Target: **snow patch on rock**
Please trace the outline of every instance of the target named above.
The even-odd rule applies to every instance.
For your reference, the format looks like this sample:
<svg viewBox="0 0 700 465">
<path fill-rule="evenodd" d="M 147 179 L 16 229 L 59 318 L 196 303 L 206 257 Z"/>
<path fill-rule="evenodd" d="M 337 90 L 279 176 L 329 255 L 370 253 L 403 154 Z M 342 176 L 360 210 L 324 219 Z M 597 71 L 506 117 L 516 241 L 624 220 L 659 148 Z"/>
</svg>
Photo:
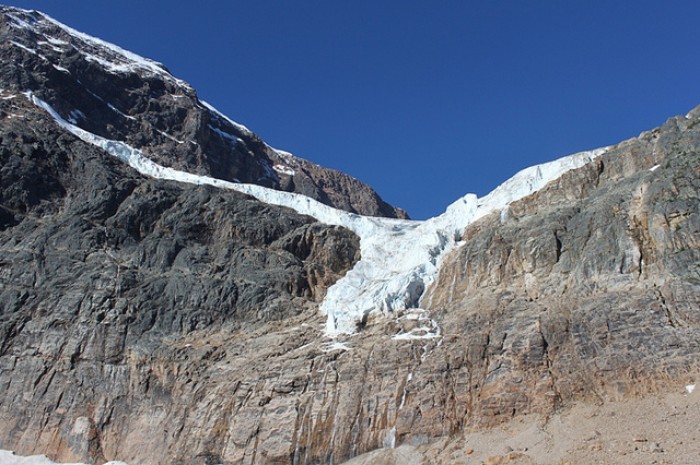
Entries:
<svg viewBox="0 0 700 465">
<path fill-rule="evenodd" d="M 232 120 L 225 115 L 207 102 L 203 100 L 198 101 L 207 109 L 212 112 L 216 116 L 226 121 L 235 127 L 243 133 L 251 137 L 253 133 L 245 126 Z"/>
<path fill-rule="evenodd" d="M 272 167 L 275 171 L 281 174 L 292 176 L 296 174 L 295 170 L 287 166 L 279 164 L 277 164 Z"/>
<path fill-rule="evenodd" d="M 5 465 L 59 465 L 54 462 L 44 455 L 20 456 L 14 454 L 14 452 L 0 449 L 0 464 Z M 125 462 L 117 461 L 109 461 L 103 465 L 127 465 Z M 61 465 L 87 465 L 82 463 L 76 463 L 73 462 L 69 463 L 62 463 Z"/>
<path fill-rule="evenodd" d="M 241 142 L 241 139 L 222 130 L 214 127 L 212 125 L 208 124 L 208 128 L 215 132 L 220 137 L 223 139 L 230 141 L 232 145 L 236 145 L 236 144 Z"/>
<path fill-rule="evenodd" d="M 64 46 L 70 44 L 66 41 L 44 33 L 47 26 L 54 26 L 61 29 L 72 38 L 71 42 L 78 52 L 84 55 L 86 59 L 99 63 L 112 73 L 123 73 L 130 72 L 150 74 L 156 75 L 186 88 L 190 88 L 189 84 L 172 76 L 161 63 L 145 58 L 115 45 L 76 30 L 43 13 L 17 9 L 21 14 L 6 14 L 11 20 L 10 25 L 15 28 L 28 29 L 45 37 L 50 44 Z M 15 44 L 24 48 L 21 44 Z"/>
</svg>

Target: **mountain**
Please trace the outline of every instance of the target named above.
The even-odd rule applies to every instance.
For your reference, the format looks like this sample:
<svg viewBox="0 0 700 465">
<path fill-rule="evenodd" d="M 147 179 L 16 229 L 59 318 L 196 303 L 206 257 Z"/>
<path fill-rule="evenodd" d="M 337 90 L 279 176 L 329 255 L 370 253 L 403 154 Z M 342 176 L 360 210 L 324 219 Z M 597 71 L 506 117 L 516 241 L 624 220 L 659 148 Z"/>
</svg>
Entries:
<svg viewBox="0 0 700 465">
<path fill-rule="evenodd" d="M 2 12 L 2 37 L 3 83 L 7 90 L 32 90 L 65 117 L 84 129 L 106 138 L 125 142 L 148 153 L 149 157 L 160 164 L 224 180 L 257 184 L 288 192 L 296 192 L 341 209 L 365 215 L 406 218 L 406 213 L 387 204 L 369 187 L 341 172 L 324 168 L 283 151 L 273 149 L 245 127 L 232 121 L 205 102 L 198 99 L 195 90 L 182 80 L 174 78 L 164 66 L 72 29 L 39 13 L 5 8 Z"/>
<path fill-rule="evenodd" d="M 488 459 L 467 437 L 533 414 L 544 421 L 571 409 L 681 390 L 697 380 L 700 345 L 700 208 L 700 108 L 626 142 L 522 170 L 483 199 L 469 194 L 449 205 L 444 214 L 424 222 L 410 221 L 353 179 L 272 149 L 247 130 L 198 100 L 194 90 L 157 64 L 63 26 L 40 13 L 4 7 L 0 27 L 0 301 L 0 448 L 22 455 L 46 454 L 56 462 L 152 464 L 269 464 L 364 463 L 536 463 L 527 450 Z M 617 451 L 589 448 L 580 463 L 602 463 Z"/>
</svg>

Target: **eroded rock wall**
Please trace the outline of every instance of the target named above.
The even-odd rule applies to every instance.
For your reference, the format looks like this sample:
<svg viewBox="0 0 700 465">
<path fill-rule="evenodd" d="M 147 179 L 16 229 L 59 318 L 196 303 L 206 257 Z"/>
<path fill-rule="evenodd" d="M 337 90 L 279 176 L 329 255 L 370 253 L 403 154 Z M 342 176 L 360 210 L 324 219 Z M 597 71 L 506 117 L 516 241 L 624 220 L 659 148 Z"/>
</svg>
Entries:
<svg viewBox="0 0 700 465">
<path fill-rule="evenodd" d="M 530 411 L 544 412 L 579 398 L 611 399 L 654 391 L 670 380 L 681 380 L 698 369 L 697 355 L 700 348 L 700 216 L 699 212 L 700 168 L 698 110 L 687 117 L 673 118 L 660 128 L 618 145 L 591 165 L 568 173 L 547 188 L 468 228 L 464 235 L 465 245 L 446 259 L 438 279 L 423 302 L 440 319 L 444 331 L 464 347 L 456 372 L 470 381 L 472 420 L 488 424 L 500 417 Z"/>
<path fill-rule="evenodd" d="M 263 337 L 267 330 L 284 328 L 301 315 L 317 315 L 317 307 L 327 288 L 359 259 L 359 239 L 347 230 L 326 226 L 286 209 L 270 206 L 235 192 L 143 178 L 114 158 L 66 133 L 21 94 L 2 101 L 0 135 L 0 394 L 0 448 L 46 453 L 62 460 L 98 461 L 117 456 L 137 456 L 141 445 L 150 444 L 152 449 L 133 463 L 159 463 L 157 457 L 173 448 L 192 445 L 183 436 L 201 447 L 183 449 L 183 460 L 210 449 L 210 437 L 218 434 L 207 418 L 213 410 L 225 415 L 216 402 L 228 402 L 236 392 L 236 378 L 211 382 L 209 368 L 228 353 L 220 344 L 203 342 L 215 334 L 226 340 L 245 340 L 253 334 Z M 245 363 L 235 368 L 256 380 L 259 372 L 272 376 L 266 366 L 254 367 Z M 197 406 L 205 400 L 212 403 L 203 413 Z"/>
<path fill-rule="evenodd" d="M 489 427 L 522 413 L 549 413 L 578 399 L 612 399 L 655 392 L 698 372 L 698 148 L 697 117 L 672 119 L 660 129 L 614 147 L 594 164 L 570 172 L 540 192 L 472 225 L 464 234 L 464 245 L 445 258 L 439 278 L 422 301 L 429 312 L 368 321 L 361 333 L 332 340 L 323 337 L 324 318 L 317 308 L 325 289 L 357 260 L 358 240 L 348 233 L 234 193 L 141 178 L 112 158 L 64 133 L 22 95 L 2 101 L 1 263 L 0 447 L 24 453 L 45 453 L 61 461 L 124 460 L 134 465 L 169 463 L 282 464 L 336 463 L 370 450 L 402 444 L 419 444 L 474 428 Z M 441 330 L 423 339 L 400 338 L 417 326 L 436 324 Z"/>
<path fill-rule="evenodd" d="M 427 442 L 473 428 L 488 427 L 523 413 L 549 413 L 578 399 L 612 399 L 655 392 L 698 373 L 700 269 L 698 201 L 700 131 L 698 110 L 613 148 L 595 163 L 570 172 L 541 191 L 473 224 L 464 232 L 464 244 L 445 259 L 439 276 L 422 301 L 426 312 L 412 312 L 368 321 L 360 333 L 331 340 L 323 336 L 324 319 L 317 307 L 327 288 L 358 260 L 358 239 L 351 234 L 233 192 L 146 179 L 99 150 L 66 133 L 18 92 L 33 89 L 67 116 L 79 106 L 91 131 L 143 147 L 159 161 L 193 171 L 254 179 L 267 174 L 270 162 L 240 167 L 215 154 L 227 140 L 217 129 L 242 140 L 254 153 L 255 137 L 199 105 L 193 92 L 167 80 L 122 75 L 113 87 L 97 81 L 114 77 L 69 47 L 41 51 L 60 65 L 70 66 L 70 76 L 21 47 L 4 44 L 0 110 L 0 447 L 24 454 L 44 453 L 59 461 L 102 462 L 115 459 L 137 464 L 333 464 L 376 448 Z M 307 193 L 281 176 L 273 177 L 281 188 Z M 431 329 L 421 339 L 405 336 L 421 324 Z M 186 151 L 178 141 L 190 137 L 203 148 Z M 68 44 L 71 39 L 53 28 L 45 31 Z M 250 153 L 226 153 L 233 161 Z"/>
</svg>

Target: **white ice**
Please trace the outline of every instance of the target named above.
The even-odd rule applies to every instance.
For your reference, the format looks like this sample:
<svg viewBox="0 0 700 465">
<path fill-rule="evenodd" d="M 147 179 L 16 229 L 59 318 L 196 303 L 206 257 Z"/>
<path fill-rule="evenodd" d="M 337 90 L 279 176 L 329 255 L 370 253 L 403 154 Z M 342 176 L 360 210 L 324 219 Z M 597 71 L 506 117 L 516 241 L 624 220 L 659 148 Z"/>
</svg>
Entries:
<svg viewBox="0 0 700 465">
<path fill-rule="evenodd" d="M 13 451 L 9 451 L 0 449 L 0 465 L 57 465 L 57 463 L 50 460 L 44 455 L 22 456 L 14 455 Z M 105 463 L 105 465 L 128 465 L 124 462 L 118 461 L 110 461 Z M 86 465 L 86 464 L 70 462 L 72 463 L 62 463 L 59 465 Z"/>
<path fill-rule="evenodd" d="M 47 36 L 44 37 L 46 37 L 48 42 L 54 45 L 62 46 L 69 45 L 69 43 L 63 40 L 62 40 Z"/>
<path fill-rule="evenodd" d="M 136 118 L 132 116 L 126 114 L 121 111 L 114 106 L 110 103 L 107 103 L 107 106 L 113 111 L 126 119 L 135 120 L 136 120 Z"/>
<path fill-rule="evenodd" d="M 457 245 L 466 226 L 492 212 L 500 211 L 511 203 L 538 190 L 567 171 L 584 165 L 603 153 L 605 148 L 573 155 L 548 163 L 524 169 L 483 198 L 468 194 L 451 204 L 443 214 L 423 222 L 363 216 L 335 209 L 303 195 L 279 191 L 256 185 L 229 182 L 205 176 L 199 176 L 159 165 L 150 160 L 140 151 L 122 142 L 109 140 L 88 132 L 64 120 L 50 105 L 28 92 L 27 96 L 37 105 L 43 108 L 63 127 L 81 139 L 102 149 L 124 161 L 141 173 L 155 178 L 166 179 L 200 185 L 204 184 L 243 192 L 267 203 L 291 208 L 302 214 L 309 215 L 326 224 L 344 226 L 360 237 L 361 259 L 349 272 L 328 290 L 320 309 L 327 315 L 326 333 L 331 336 L 356 332 L 359 325 L 373 314 L 392 314 L 397 311 L 419 307 L 425 289 L 436 277 L 442 258 Z"/>
<path fill-rule="evenodd" d="M 279 173 L 291 176 L 293 176 L 296 174 L 295 170 L 287 166 L 279 164 L 272 166 L 273 169 Z"/>
<path fill-rule="evenodd" d="M 71 74 L 69 70 L 58 65 L 53 64 L 52 66 L 57 70 L 62 72 L 66 74 Z"/>
<path fill-rule="evenodd" d="M 31 25 L 25 21 L 18 17 L 14 15 L 8 13 L 7 15 L 12 21 L 8 24 L 12 27 L 14 27 L 20 29 L 32 29 Z M 27 10 L 21 10 L 28 13 L 30 12 Z"/>
<path fill-rule="evenodd" d="M 62 53 L 64 50 L 63 48 L 52 45 L 52 43 L 48 41 L 37 41 L 36 44 L 42 46 L 47 47 L 51 49 L 56 52 Z"/>
<path fill-rule="evenodd" d="M 203 100 L 199 100 L 203 107 L 207 109 L 213 113 L 217 116 L 225 120 L 245 134 L 249 136 L 253 134 L 247 127 L 241 124 L 234 121 L 225 115 L 210 104 Z"/>
<path fill-rule="evenodd" d="M 12 40 L 11 39 L 10 43 L 18 47 L 23 49 L 28 52 L 34 55 L 37 55 L 37 51 L 22 44 Z"/>
<path fill-rule="evenodd" d="M 441 330 L 437 322 L 431 318 L 427 311 L 420 309 L 412 309 L 405 312 L 396 319 L 396 322 L 400 325 L 402 320 L 417 321 L 420 325 L 406 332 L 402 331 L 391 338 L 394 340 L 411 340 L 432 339 L 441 337 Z"/>
<path fill-rule="evenodd" d="M 159 133 L 165 137 L 179 144 L 183 144 L 185 142 L 179 140 L 173 136 L 163 131 L 159 130 L 158 131 Z"/>
<path fill-rule="evenodd" d="M 77 124 L 78 119 L 84 119 L 86 118 L 85 114 L 80 111 L 80 110 L 75 109 L 70 112 L 68 119 L 68 121 L 72 123 L 73 124 Z"/>
<path fill-rule="evenodd" d="M 283 158 L 290 160 L 294 160 L 298 158 L 290 152 L 274 148 L 272 148 L 277 154 Z"/>
<path fill-rule="evenodd" d="M 234 145 L 241 142 L 241 139 L 231 134 L 214 127 L 212 125 L 208 124 L 209 129 L 213 131 L 222 138 L 229 141 Z"/>
<path fill-rule="evenodd" d="M 331 342 L 329 342 L 322 345 L 322 348 L 324 352 L 332 352 L 338 350 L 344 351 L 348 351 L 352 350 L 352 348 L 346 344 L 341 342 L 335 341 Z"/>
<path fill-rule="evenodd" d="M 695 389 L 695 384 L 691 384 L 686 386 L 686 390 L 688 394 L 692 394 Z"/>
</svg>

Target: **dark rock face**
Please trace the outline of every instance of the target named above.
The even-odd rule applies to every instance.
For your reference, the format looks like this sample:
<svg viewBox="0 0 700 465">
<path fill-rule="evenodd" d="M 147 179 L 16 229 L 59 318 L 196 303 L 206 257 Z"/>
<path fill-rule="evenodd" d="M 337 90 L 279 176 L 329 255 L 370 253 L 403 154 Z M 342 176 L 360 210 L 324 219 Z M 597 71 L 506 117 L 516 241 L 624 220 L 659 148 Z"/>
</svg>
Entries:
<svg viewBox="0 0 700 465">
<path fill-rule="evenodd" d="M 126 417 L 138 418 L 144 403 L 165 406 L 179 395 L 156 366 L 178 360 L 185 372 L 202 370 L 200 363 L 189 365 L 189 352 L 182 340 L 203 331 L 227 334 L 251 333 L 310 312 L 315 314 L 326 289 L 359 259 L 359 239 L 345 229 L 325 226 L 289 210 L 267 205 L 236 192 L 147 179 L 106 154 L 66 133 L 22 95 L 0 101 L 0 153 L 0 355 L 0 447 L 46 451 L 63 460 L 101 460 L 123 445 L 122 436 L 130 429 Z M 202 364 L 219 360 L 227 353 L 223 348 L 195 352 Z M 178 379 L 201 387 L 196 373 L 179 374 Z M 119 435 L 109 434 L 110 424 L 118 425 Z"/>
<path fill-rule="evenodd" d="M 231 121 L 198 99 L 195 91 L 186 83 L 173 77 L 161 64 L 137 57 L 115 47 L 59 26 L 39 13 L 3 8 L 0 12 L 0 86 L 14 92 L 32 91 L 59 111 L 64 118 L 88 131 L 109 139 L 122 141 L 142 150 L 146 156 L 163 165 L 225 180 L 257 184 L 280 190 L 300 193 L 340 209 L 371 216 L 406 217 L 404 212 L 385 203 L 370 187 L 343 173 L 318 166 L 308 161 L 271 148 L 246 128 Z"/>
</svg>

